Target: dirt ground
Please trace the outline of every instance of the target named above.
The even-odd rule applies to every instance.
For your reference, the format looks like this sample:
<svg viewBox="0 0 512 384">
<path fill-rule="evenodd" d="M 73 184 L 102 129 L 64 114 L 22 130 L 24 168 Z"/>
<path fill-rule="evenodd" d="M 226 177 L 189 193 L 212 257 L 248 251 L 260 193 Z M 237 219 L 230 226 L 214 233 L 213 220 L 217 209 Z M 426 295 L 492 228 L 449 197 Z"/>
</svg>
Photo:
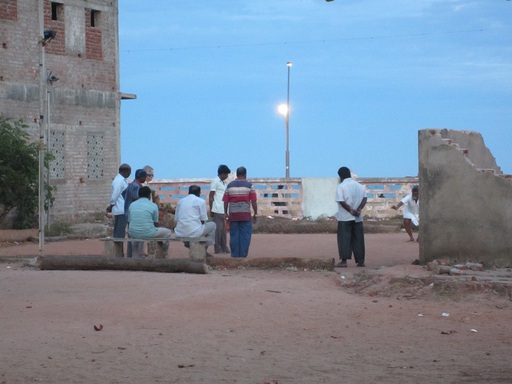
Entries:
<svg viewBox="0 0 512 384">
<path fill-rule="evenodd" d="M 366 268 L 356 268 L 352 262 L 348 268 L 333 271 L 275 270 L 212 270 L 206 275 L 110 271 L 41 271 L 9 256 L 37 256 L 38 244 L 3 244 L 0 248 L 0 330 L 0 383 L 227 383 L 284 384 L 301 383 L 512 383 L 511 336 L 512 304 L 508 298 L 488 292 L 455 296 L 429 293 L 429 286 L 421 286 L 421 295 L 407 294 L 412 286 L 390 286 L 393 278 L 402 281 L 430 275 L 423 267 L 410 264 L 418 257 L 418 243 L 406 243 L 407 237 L 404 233 L 366 234 L 367 253 Z M 334 234 L 254 234 L 249 257 L 297 257 L 326 259 L 336 257 L 336 242 Z M 46 255 L 96 255 L 102 253 L 102 244 L 97 239 L 48 243 L 44 246 Z M 356 294 L 353 285 L 345 284 L 362 276 L 373 283 Z M 172 243 L 170 257 L 187 257 L 187 250 L 179 243 Z"/>
</svg>

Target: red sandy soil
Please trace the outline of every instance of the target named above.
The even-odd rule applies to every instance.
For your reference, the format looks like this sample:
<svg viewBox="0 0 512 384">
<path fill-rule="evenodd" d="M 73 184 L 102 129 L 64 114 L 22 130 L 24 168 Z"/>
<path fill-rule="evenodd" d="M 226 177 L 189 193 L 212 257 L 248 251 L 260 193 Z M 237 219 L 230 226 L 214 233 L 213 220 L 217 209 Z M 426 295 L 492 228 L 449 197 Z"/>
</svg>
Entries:
<svg viewBox="0 0 512 384">
<path fill-rule="evenodd" d="M 511 337 L 512 303 L 505 297 L 486 293 L 449 297 L 438 295 L 404 295 L 402 291 L 387 291 L 383 278 L 372 290 L 357 294 L 342 285 L 362 272 L 403 278 L 429 275 L 422 266 L 410 265 L 418 256 L 418 243 L 406 243 L 407 234 L 368 234 L 366 268 L 355 268 L 353 261 L 348 268 L 331 271 L 277 270 L 212 270 L 206 275 L 113 271 L 42 271 L 5 256 L 37 256 L 38 244 L 1 245 L 0 250 L 0 326 L 0 384 L 31 383 L 257 383 L 262 384 L 323 383 L 512 383 Z M 249 257 L 295 257 L 327 259 L 336 257 L 336 240 L 333 234 L 302 234 L 298 235 L 254 234 Z M 103 245 L 98 239 L 46 243 L 45 255 L 90 255 L 102 253 Z M 173 241 L 170 257 L 187 257 L 187 249 Z"/>
</svg>

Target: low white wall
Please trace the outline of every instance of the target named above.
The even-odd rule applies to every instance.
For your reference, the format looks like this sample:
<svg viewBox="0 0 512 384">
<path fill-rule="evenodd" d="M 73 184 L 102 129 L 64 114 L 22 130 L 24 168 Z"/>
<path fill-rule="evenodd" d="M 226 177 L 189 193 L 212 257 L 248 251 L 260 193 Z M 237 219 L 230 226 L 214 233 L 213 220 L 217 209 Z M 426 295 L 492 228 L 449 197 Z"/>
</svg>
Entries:
<svg viewBox="0 0 512 384">
<path fill-rule="evenodd" d="M 303 216 L 314 220 L 323 217 L 333 216 L 337 211 L 337 206 L 335 199 L 336 188 L 339 182 L 338 178 L 334 177 L 332 178 L 303 178 L 302 181 L 303 195 L 302 208 Z"/>
</svg>

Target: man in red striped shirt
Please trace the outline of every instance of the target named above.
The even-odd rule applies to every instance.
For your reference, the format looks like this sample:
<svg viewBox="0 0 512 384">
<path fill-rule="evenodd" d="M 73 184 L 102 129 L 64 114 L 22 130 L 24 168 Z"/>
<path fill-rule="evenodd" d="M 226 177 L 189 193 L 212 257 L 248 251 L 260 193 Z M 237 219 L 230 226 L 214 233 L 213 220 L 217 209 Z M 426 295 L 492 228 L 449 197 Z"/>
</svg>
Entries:
<svg viewBox="0 0 512 384">
<path fill-rule="evenodd" d="M 225 216 L 230 228 L 230 240 L 231 256 L 236 258 L 243 257 L 247 257 L 251 240 L 252 232 L 252 222 L 256 223 L 257 213 L 257 198 L 256 193 L 251 183 L 246 179 L 247 175 L 247 171 L 245 167 L 239 167 L 237 170 L 237 178 L 227 185 L 225 193 L 223 197 Z M 251 219 L 251 204 L 254 214 Z"/>
</svg>

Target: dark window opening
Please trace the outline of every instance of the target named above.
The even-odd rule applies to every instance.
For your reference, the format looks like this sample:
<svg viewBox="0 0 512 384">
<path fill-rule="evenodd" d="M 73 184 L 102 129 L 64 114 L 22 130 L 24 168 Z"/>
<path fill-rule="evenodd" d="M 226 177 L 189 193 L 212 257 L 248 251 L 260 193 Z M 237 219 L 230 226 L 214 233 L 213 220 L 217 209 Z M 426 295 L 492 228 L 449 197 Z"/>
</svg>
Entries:
<svg viewBox="0 0 512 384">
<path fill-rule="evenodd" d="M 51 2 L 51 14 L 52 20 L 57 21 L 64 21 L 64 8 L 63 4 L 55 2 Z"/>
<path fill-rule="evenodd" d="M 95 10 L 91 10 L 91 14 L 90 25 L 92 27 L 99 27 L 100 25 L 100 11 Z"/>
</svg>

